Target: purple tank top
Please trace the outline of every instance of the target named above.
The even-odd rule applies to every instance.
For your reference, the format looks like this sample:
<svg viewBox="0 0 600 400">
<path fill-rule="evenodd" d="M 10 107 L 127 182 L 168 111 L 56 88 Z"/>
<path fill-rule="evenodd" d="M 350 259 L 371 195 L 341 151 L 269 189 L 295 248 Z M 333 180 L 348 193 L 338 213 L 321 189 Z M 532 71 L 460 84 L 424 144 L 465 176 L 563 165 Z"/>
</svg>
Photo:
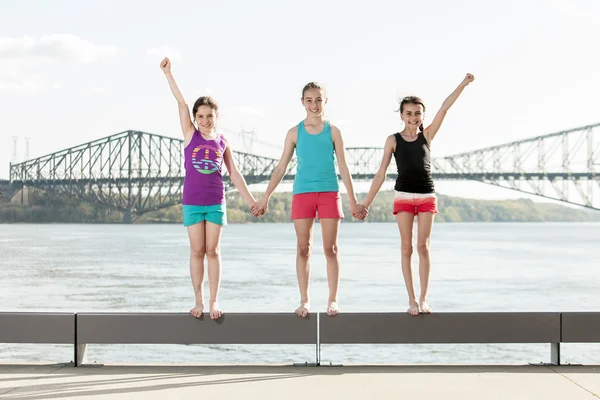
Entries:
<svg viewBox="0 0 600 400">
<path fill-rule="evenodd" d="M 203 206 L 223 204 L 225 201 L 224 186 L 222 174 L 223 157 L 226 146 L 223 135 L 219 135 L 213 140 L 207 140 L 203 138 L 201 133 L 196 130 L 190 142 L 184 150 L 185 164 L 185 174 L 182 203 L 184 205 L 198 205 Z"/>
</svg>

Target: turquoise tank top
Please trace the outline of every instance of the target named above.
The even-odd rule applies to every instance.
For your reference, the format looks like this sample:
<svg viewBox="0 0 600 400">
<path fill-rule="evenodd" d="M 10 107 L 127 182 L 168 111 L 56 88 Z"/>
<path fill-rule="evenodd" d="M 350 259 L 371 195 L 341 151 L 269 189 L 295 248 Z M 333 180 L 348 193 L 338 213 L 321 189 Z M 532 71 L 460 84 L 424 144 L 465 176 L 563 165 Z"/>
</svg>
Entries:
<svg viewBox="0 0 600 400">
<path fill-rule="evenodd" d="M 293 186 L 293 194 L 316 192 L 335 192 L 339 191 L 339 185 L 337 175 L 335 168 L 334 153 L 334 148 L 330 125 L 329 121 L 326 121 L 323 130 L 318 134 L 309 134 L 305 129 L 303 120 L 298 126 L 298 134 L 296 146 L 296 153 L 298 164 Z"/>
</svg>

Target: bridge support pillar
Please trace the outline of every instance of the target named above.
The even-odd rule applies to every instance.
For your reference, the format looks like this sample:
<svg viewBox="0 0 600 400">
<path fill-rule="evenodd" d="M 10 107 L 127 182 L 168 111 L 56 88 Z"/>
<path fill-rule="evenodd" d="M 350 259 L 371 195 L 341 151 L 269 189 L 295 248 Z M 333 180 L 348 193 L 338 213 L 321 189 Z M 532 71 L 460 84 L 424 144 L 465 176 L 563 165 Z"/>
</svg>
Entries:
<svg viewBox="0 0 600 400">
<path fill-rule="evenodd" d="M 131 210 L 125 210 L 123 214 L 123 223 L 126 224 L 131 224 L 133 223 L 133 219 Z"/>
<path fill-rule="evenodd" d="M 10 183 L 7 188 L 5 195 L 6 196 L 5 200 L 9 202 L 10 202 L 15 194 L 16 189 L 15 189 L 13 184 L 11 183 Z"/>
</svg>

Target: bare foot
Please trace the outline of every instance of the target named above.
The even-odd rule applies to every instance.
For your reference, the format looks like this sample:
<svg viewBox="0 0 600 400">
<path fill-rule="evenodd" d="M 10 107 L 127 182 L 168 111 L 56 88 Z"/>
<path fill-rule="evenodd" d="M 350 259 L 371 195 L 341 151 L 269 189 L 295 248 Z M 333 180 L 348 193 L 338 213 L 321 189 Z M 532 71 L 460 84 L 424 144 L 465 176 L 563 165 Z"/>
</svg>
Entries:
<svg viewBox="0 0 600 400">
<path fill-rule="evenodd" d="M 302 317 L 306 317 L 309 313 L 310 305 L 309 303 L 301 303 L 301 304 L 295 311 L 296 314 Z"/>
<path fill-rule="evenodd" d="M 428 304 L 428 302 L 425 298 L 425 300 L 421 300 L 419 305 L 422 313 L 428 314 L 433 312 L 432 311 L 432 310 Z"/>
<path fill-rule="evenodd" d="M 212 302 L 210 306 L 210 318 L 213 319 L 219 319 L 223 315 L 223 311 L 219 308 L 218 302 Z"/>
<path fill-rule="evenodd" d="M 340 310 L 338 305 L 337 302 L 329 302 L 327 309 L 327 315 L 330 316 L 335 316 L 339 314 Z"/>
<path fill-rule="evenodd" d="M 413 301 L 408 304 L 410 305 L 408 311 L 409 314 L 415 316 L 419 315 L 419 310 L 418 303 L 415 301 Z"/>
<path fill-rule="evenodd" d="M 200 318 L 203 314 L 203 311 L 204 307 L 203 303 L 197 303 L 195 307 L 194 307 L 190 310 L 190 314 L 196 318 Z"/>
</svg>

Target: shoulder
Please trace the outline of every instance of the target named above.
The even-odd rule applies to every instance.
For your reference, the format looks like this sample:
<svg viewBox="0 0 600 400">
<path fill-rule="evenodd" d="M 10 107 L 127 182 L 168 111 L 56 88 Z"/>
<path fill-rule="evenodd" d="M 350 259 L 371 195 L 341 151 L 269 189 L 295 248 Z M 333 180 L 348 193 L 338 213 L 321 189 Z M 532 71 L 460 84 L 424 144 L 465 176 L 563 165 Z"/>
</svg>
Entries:
<svg viewBox="0 0 600 400">
<path fill-rule="evenodd" d="M 230 148 L 230 143 L 229 141 L 224 134 L 219 134 L 218 136 L 224 148 Z"/>
<path fill-rule="evenodd" d="M 330 128 L 332 136 L 335 140 L 335 138 L 340 138 L 342 137 L 342 133 L 340 128 L 335 124 L 331 123 L 329 123 Z"/>
<path fill-rule="evenodd" d="M 392 151 L 395 151 L 396 146 L 397 142 L 397 134 L 392 134 L 386 137 L 385 148 L 391 148 Z"/>
<path fill-rule="evenodd" d="M 299 126 L 299 124 L 298 124 L 289 129 L 286 136 L 287 138 L 291 138 L 295 140 L 298 136 Z"/>
</svg>

